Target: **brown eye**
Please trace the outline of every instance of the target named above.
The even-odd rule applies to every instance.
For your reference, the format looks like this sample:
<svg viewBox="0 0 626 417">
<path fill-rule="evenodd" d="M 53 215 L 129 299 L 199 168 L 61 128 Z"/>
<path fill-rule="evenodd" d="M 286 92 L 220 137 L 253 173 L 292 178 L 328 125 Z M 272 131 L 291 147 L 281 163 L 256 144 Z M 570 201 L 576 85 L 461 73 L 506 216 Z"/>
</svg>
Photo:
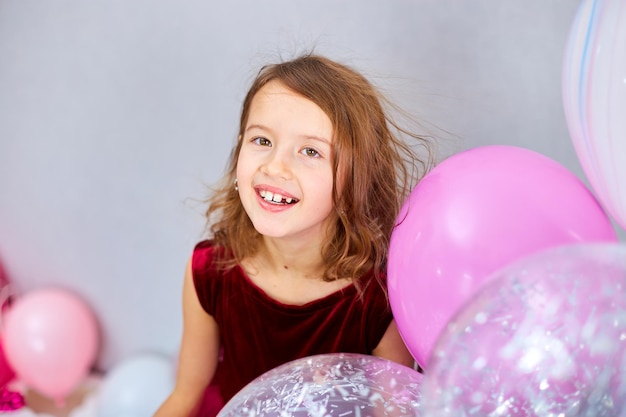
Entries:
<svg viewBox="0 0 626 417">
<path fill-rule="evenodd" d="M 301 152 L 305 155 L 311 157 L 320 157 L 320 155 L 318 151 L 313 148 L 304 148 Z"/>
<path fill-rule="evenodd" d="M 251 141 L 261 146 L 267 146 L 271 147 L 272 145 L 272 144 L 267 138 L 261 137 L 256 137 Z"/>
</svg>

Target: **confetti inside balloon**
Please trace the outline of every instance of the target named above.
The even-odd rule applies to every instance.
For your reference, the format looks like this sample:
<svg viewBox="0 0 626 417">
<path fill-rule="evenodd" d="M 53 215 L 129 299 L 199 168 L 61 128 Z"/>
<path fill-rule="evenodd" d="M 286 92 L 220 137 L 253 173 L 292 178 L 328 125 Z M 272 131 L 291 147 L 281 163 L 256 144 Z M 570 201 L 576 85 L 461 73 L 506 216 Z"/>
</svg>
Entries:
<svg viewBox="0 0 626 417">
<path fill-rule="evenodd" d="M 426 370 L 422 392 L 422 415 L 429 417 L 509 416 L 540 417 L 618 417 L 626 416 L 626 246 L 617 244 L 581 244 L 551 249 L 521 260 L 499 271 L 456 315 L 439 338 L 431 356 L 431 366 Z"/>
<path fill-rule="evenodd" d="M 292 361 L 267 372 L 250 383 L 229 401 L 217 417 L 252 417 L 256 416 L 297 417 L 364 417 L 369 416 L 384 417 L 419 416 L 420 387 L 423 375 L 412 369 L 388 360 L 361 354 L 338 353 L 316 355 Z"/>
</svg>

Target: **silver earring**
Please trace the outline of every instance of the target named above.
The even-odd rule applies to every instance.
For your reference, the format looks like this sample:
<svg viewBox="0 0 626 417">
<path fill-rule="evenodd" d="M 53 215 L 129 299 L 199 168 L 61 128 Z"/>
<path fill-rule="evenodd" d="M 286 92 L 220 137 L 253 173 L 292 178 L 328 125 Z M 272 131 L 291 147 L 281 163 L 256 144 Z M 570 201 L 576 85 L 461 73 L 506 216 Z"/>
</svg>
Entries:
<svg viewBox="0 0 626 417">
<path fill-rule="evenodd" d="M 234 187 L 235 191 L 238 191 L 239 189 L 237 183 L 238 185 L 238 181 L 236 177 L 234 180 Z"/>
</svg>

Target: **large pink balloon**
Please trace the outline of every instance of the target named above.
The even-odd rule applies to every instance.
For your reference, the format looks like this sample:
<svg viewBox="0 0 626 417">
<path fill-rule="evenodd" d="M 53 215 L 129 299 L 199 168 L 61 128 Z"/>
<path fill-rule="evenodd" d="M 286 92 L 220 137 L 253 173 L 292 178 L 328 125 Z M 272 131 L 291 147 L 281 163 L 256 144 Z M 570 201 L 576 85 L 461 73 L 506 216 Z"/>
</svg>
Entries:
<svg viewBox="0 0 626 417">
<path fill-rule="evenodd" d="M 23 295 L 11 305 L 4 318 L 3 341 L 7 358 L 18 377 L 27 385 L 47 396 L 61 403 L 87 375 L 95 359 L 98 348 L 98 331 L 96 318 L 86 303 L 69 291 L 58 289 L 42 289 Z"/>
<path fill-rule="evenodd" d="M 562 77 L 562 89 L 564 109 L 571 138 L 583 169 L 600 201 L 616 222 L 626 229 L 626 6 L 624 0 L 583 0 L 571 28 L 563 62 Z"/>
<path fill-rule="evenodd" d="M 618 239 L 611 222 L 593 195 L 575 175 L 550 158 L 530 150 L 511 146 L 485 146 L 459 153 L 445 160 L 426 175 L 413 191 L 403 206 L 391 239 L 388 264 L 388 280 L 390 301 L 399 330 L 414 358 L 423 366 L 427 365 L 428 357 L 441 331 L 461 304 L 470 298 L 491 273 L 517 259 L 543 249 L 568 243 L 600 241 L 614 242 Z"/>
</svg>

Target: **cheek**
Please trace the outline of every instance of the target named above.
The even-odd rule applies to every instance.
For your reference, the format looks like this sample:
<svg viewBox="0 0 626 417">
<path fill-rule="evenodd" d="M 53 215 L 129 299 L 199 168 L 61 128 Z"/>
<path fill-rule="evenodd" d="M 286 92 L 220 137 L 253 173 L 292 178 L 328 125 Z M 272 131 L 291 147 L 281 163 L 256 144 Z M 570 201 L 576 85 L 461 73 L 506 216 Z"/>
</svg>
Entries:
<svg viewBox="0 0 626 417">
<path fill-rule="evenodd" d="M 324 179 L 318 177 L 316 182 L 309 184 L 313 187 L 316 187 L 316 193 L 320 201 L 324 201 L 327 205 L 332 206 L 333 204 L 333 180 L 331 175 L 327 176 L 322 178 Z"/>
<path fill-rule="evenodd" d="M 249 174 L 249 170 L 245 168 L 250 165 L 246 162 L 245 154 L 240 153 L 238 159 L 237 157 L 236 173 L 236 177 L 240 180 L 245 178 L 250 175 Z"/>
</svg>

